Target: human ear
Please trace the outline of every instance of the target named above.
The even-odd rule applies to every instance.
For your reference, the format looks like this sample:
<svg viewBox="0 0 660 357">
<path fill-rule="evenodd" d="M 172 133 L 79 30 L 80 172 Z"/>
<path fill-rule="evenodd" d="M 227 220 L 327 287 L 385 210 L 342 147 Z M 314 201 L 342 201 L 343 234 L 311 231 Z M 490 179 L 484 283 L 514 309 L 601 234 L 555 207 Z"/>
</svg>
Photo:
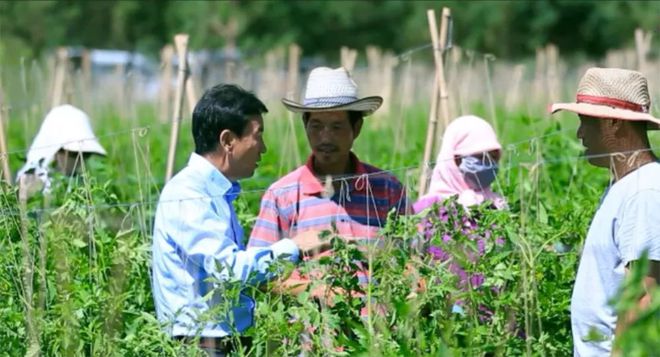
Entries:
<svg viewBox="0 0 660 357">
<path fill-rule="evenodd" d="M 227 129 L 223 130 L 222 130 L 219 136 L 219 145 L 227 152 L 232 152 L 235 140 L 237 139 L 236 135 L 231 131 Z"/>
<path fill-rule="evenodd" d="M 360 134 L 363 123 L 363 119 L 359 119 L 355 124 L 353 128 L 354 134 L 354 138 L 357 138 L 359 135 Z"/>
</svg>

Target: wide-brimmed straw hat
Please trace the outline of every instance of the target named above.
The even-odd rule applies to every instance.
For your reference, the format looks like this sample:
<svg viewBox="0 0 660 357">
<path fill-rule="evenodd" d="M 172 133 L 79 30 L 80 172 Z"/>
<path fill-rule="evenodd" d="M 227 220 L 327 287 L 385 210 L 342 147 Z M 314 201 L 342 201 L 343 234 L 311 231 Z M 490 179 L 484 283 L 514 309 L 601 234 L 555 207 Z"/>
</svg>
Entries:
<svg viewBox="0 0 660 357">
<path fill-rule="evenodd" d="M 640 73 L 636 71 L 614 68 L 590 68 L 584 75 L 579 84 L 575 103 L 555 103 L 550 106 L 551 114 L 561 110 L 566 110 L 583 115 L 600 118 L 628 120 L 649 122 L 648 129 L 660 129 L 660 119 L 656 118 L 650 114 L 650 97 L 646 78 Z"/>
<path fill-rule="evenodd" d="M 345 111 L 359 111 L 364 113 L 364 115 L 369 115 L 376 111 L 382 104 L 383 98 L 379 96 L 372 96 L 358 99 L 357 86 L 346 69 L 342 67 L 336 69 L 332 69 L 327 67 L 319 67 L 312 70 L 308 78 L 303 103 L 299 103 L 288 99 L 282 99 L 282 102 L 287 109 L 295 113 L 312 112 Z"/>
</svg>

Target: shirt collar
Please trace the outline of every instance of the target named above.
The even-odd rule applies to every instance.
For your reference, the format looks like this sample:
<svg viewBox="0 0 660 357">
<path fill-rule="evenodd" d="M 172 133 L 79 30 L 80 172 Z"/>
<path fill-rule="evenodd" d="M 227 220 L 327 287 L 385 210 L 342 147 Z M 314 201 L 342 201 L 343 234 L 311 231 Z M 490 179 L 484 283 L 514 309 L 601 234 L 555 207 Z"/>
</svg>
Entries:
<svg viewBox="0 0 660 357">
<path fill-rule="evenodd" d="M 231 203 L 241 192 L 240 184 L 237 182 L 233 182 L 228 179 L 214 166 L 204 157 L 196 153 L 192 153 L 187 166 L 199 174 L 199 178 L 204 180 L 209 193 L 214 197 L 226 197 L 227 201 Z"/>
<path fill-rule="evenodd" d="M 301 167 L 300 184 L 303 193 L 309 195 L 318 194 L 324 192 L 324 185 L 314 172 L 313 165 L 313 154 L 308 157 L 308 158 L 304 166 Z M 365 166 L 353 152 L 349 152 L 350 158 L 355 168 L 355 173 L 348 176 L 352 178 L 348 180 L 352 182 L 351 191 L 355 188 L 358 192 L 364 190 L 364 185 L 356 185 L 357 176 L 368 174 L 368 172 Z"/>
</svg>

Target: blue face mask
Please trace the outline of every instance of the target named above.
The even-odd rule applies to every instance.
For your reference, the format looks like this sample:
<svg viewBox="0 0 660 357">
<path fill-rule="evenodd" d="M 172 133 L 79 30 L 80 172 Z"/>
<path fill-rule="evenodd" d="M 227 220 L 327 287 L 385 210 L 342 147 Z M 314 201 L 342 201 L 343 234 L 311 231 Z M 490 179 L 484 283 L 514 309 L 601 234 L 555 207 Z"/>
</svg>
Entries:
<svg viewBox="0 0 660 357">
<path fill-rule="evenodd" d="M 488 156 L 485 154 L 483 160 L 477 157 L 471 156 L 462 157 L 459 169 L 463 175 L 466 183 L 471 189 L 479 191 L 489 187 L 496 177 L 498 170 L 498 164 Z"/>
</svg>

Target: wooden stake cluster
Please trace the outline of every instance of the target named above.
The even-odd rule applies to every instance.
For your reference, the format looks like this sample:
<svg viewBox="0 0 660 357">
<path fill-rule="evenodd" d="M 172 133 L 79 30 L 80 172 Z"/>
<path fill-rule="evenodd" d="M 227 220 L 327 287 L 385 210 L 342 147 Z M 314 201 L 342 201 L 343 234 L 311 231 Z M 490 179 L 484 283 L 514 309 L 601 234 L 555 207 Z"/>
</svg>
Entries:
<svg viewBox="0 0 660 357">
<path fill-rule="evenodd" d="M 427 182 L 430 176 L 430 164 L 431 156 L 434 151 L 435 142 L 438 135 L 438 120 L 437 116 L 440 111 L 445 129 L 449 122 L 448 99 L 448 94 L 444 71 L 443 52 L 447 42 L 447 35 L 451 13 L 449 8 L 445 7 L 442 12 L 441 28 L 439 36 L 438 33 L 435 11 L 431 9 L 427 11 L 427 16 L 434 50 L 435 74 L 429 119 L 429 123 L 423 159 L 418 192 L 420 197 L 426 192 L 427 186 Z"/>
<path fill-rule="evenodd" d="M 174 38 L 175 46 L 179 60 L 179 67 L 174 105 L 172 120 L 172 126 L 165 179 L 166 183 L 171 178 L 173 173 L 176 150 L 178 139 L 178 134 L 180 122 L 182 118 L 183 101 L 185 92 L 187 75 L 188 71 L 187 64 L 188 40 L 189 36 L 186 34 L 177 34 Z"/>
<path fill-rule="evenodd" d="M 69 62 L 68 59 L 68 49 L 63 47 L 57 49 L 57 55 L 55 65 L 55 74 L 53 82 L 53 87 L 51 99 L 51 108 L 58 106 L 64 103 L 65 90 L 66 82 L 66 75 L 68 71 Z"/>
</svg>

